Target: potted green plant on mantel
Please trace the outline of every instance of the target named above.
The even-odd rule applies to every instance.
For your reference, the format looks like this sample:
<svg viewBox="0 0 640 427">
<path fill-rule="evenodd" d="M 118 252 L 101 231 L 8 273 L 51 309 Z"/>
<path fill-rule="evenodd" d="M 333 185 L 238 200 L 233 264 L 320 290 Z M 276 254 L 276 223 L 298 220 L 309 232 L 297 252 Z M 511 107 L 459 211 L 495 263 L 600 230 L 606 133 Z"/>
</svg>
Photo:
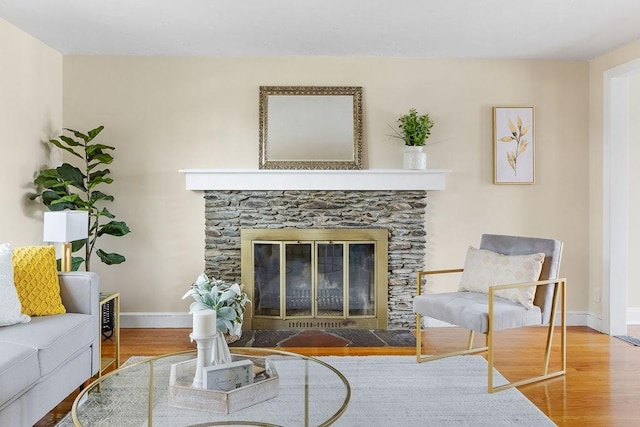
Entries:
<svg viewBox="0 0 640 427">
<path fill-rule="evenodd" d="M 406 148 L 403 154 L 403 169 L 426 169 L 426 155 L 424 148 L 429 137 L 434 123 L 427 114 L 419 115 L 415 108 L 411 108 L 408 113 L 403 115 L 397 120 L 399 129 L 395 136 L 403 140 L 405 143 Z"/>
</svg>

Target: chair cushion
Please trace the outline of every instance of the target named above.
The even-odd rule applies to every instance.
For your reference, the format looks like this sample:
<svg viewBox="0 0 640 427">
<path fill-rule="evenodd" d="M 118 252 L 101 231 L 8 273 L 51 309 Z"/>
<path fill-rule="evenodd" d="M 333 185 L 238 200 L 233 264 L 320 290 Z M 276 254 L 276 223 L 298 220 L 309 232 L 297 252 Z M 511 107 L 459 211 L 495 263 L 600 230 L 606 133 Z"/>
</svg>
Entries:
<svg viewBox="0 0 640 427">
<path fill-rule="evenodd" d="M 413 301 L 413 311 L 423 316 L 431 317 L 439 320 L 482 333 L 488 333 L 488 294 L 476 292 L 449 292 L 451 293 L 430 294 L 417 296 Z M 500 297 L 494 297 L 494 313 L 493 326 L 494 330 L 535 325 L 540 325 L 542 321 L 540 308 L 536 306 L 528 309 L 519 304 Z"/>
<path fill-rule="evenodd" d="M 18 323 L 25 323 L 29 321 L 29 317 L 21 312 L 21 303 L 14 283 L 14 279 L 12 259 L 13 249 L 9 243 L 0 244 L 0 327 L 12 325 Z"/>
<path fill-rule="evenodd" d="M 34 316 L 61 314 L 67 312 L 61 300 L 54 246 L 26 246 L 14 248 L 13 259 L 15 285 L 22 304 L 23 313 Z"/>
<path fill-rule="evenodd" d="M 463 272 L 459 286 L 459 291 L 468 291 L 484 293 L 488 293 L 490 286 L 505 284 L 512 284 L 538 281 L 545 257 L 544 253 L 537 253 L 526 255 L 517 255 L 507 256 L 487 250 L 469 247 L 466 258 Z M 527 308 L 532 308 L 536 289 L 535 285 L 530 287 L 509 289 L 496 291 L 495 295 L 505 298 L 522 305 Z"/>
<path fill-rule="evenodd" d="M 0 339 L 0 408 L 6 402 L 15 396 L 20 394 L 37 382 L 40 376 L 37 353 L 37 349 L 19 344 L 4 342 Z"/>
<path fill-rule="evenodd" d="M 15 325 L 9 328 L 0 328 L 0 342 L 5 346 L 21 345 L 37 349 L 40 375 L 45 376 L 54 370 L 77 352 L 82 350 L 91 345 L 98 331 L 98 326 L 94 318 L 89 315 L 73 313 L 42 317 L 33 317 L 29 323 Z"/>
</svg>

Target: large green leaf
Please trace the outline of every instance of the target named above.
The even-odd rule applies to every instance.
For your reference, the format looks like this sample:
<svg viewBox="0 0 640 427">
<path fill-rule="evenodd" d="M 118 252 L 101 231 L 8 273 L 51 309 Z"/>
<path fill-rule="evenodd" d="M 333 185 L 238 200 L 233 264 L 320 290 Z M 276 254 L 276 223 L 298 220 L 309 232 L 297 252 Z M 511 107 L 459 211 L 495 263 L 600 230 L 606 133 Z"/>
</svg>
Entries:
<svg viewBox="0 0 640 427">
<path fill-rule="evenodd" d="M 61 134 L 60 139 L 68 145 L 71 146 L 82 146 L 82 143 L 79 142 L 69 137 L 62 135 Z"/>
<path fill-rule="evenodd" d="M 54 178 L 39 176 L 34 180 L 34 184 L 41 186 L 47 189 L 52 189 L 57 188 L 66 189 L 66 183 L 58 178 Z"/>
<path fill-rule="evenodd" d="M 83 159 L 82 155 L 81 155 L 71 148 L 63 144 L 59 141 L 55 140 L 48 141 L 57 147 L 70 153 L 74 155 L 79 158 Z"/>
<path fill-rule="evenodd" d="M 105 234 L 120 237 L 129 234 L 130 230 L 125 222 L 119 221 L 109 221 L 111 222 L 101 225 L 96 235 L 101 236 Z"/>
<path fill-rule="evenodd" d="M 71 242 L 72 244 L 72 252 L 76 252 L 82 249 L 85 245 L 87 239 L 80 239 L 82 240 L 78 240 Z"/>
<path fill-rule="evenodd" d="M 34 181 L 34 184 L 43 186 L 49 188 L 50 183 L 58 182 L 62 180 L 57 170 L 55 169 L 44 169 L 39 172 Z"/>
<path fill-rule="evenodd" d="M 107 176 L 110 173 L 110 169 L 105 169 L 96 171 L 89 174 L 89 188 L 93 188 L 101 183 L 110 184 L 113 182 L 113 179 Z"/>
<path fill-rule="evenodd" d="M 44 204 L 52 211 L 59 211 L 67 209 L 71 209 L 72 210 L 76 208 L 75 204 L 66 200 L 61 200 L 61 196 L 57 193 L 52 191 L 47 190 L 42 193 L 42 199 Z"/>
<path fill-rule="evenodd" d="M 110 218 L 115 218 L 115 215 L 114 215 L 105 207 L 96 215 L 101 216 L 102 216 Z"/>
<path fill-rule="evenodd" d="M 119 254 L 115 253 L 107 253 L 100 249 L 99 248 L 96 252 L 96 253 L 103 263 L 107 264 L 108 265 L 119 264 L 125 261 L 125 257 Z"/>
<path fill-rule="evenodd" d="M 98 170 L 100 171 L 95 171 L 89 174 L 89 179 L 91 180 L 99 177 L 103 177 L 111 173 L 111 171 L 107 168 L 108 169 Z"/>
<path fill-rule="evenodd" d="M 68 182 L 73 186 L 83 191 L 87 190 L 84 180 L 85 180 L 85 176 L 80 169 L 67 163 L 64 163 L 56 169 L 61 178 Z"/>
<path fill-rule="evenodd" d="M 101 125 L 96 128 L 89 131 L 88 134 L 88 135 L 91 140 L 95 138 L 104 128 L 104 127 L 105 126 Z"/>
<path fill-rule="evenodd" d="M 73 194 L 66 195 L 55 200 L 51 201 L 50 206 L 49 204 L 50 209 L 54 210 L 53 206 L 63 204 L 69 204 L 74 207 L 68 207 L 67 209 L 75 210 L 77 208 L 82 208 L 86 207 L 86 203 L 82 200 L 78 194 L 72 193 Z M 59 210 L 61 209 L 54 209 Z"/>
<path fill-rule="evenodd" d="M 94 188 L 98 185 L 102 184 L 102 183 L 106 184 L 110 184 L 113 182 L 113 178 L 104 178 L 100 177 L 89 181 L 88 188 Z"/>
<path fill-rule="evenodd" d="M 96 153 L 101 153 L 103 149 L 104 150 L 115 150 L 115 147 L 102 144 L 94 144 L 87 146 L 86 150 L 89 155 L 92 155 Z"/>
<path fill-rule="evenodd" d="M 113 159 L 113 157 L 109 154 L 107 153 L 97 152 L 87 158 L 92 162 L 95 161 L 99 162 L 97 163 L 92 163 L 89 165 L 94 167 L 95 168 L 98 164 L 108 164 L 112 163 Z"/>
<path fill-rule="evenodd" d="M 81 138 L 82 139 L 86 142 L 90 139 L 89 136 L 86 135 L 76 130 L 75 130 L 68 128 L 63 128 L 66 130 L 74 134 L 77 138 Z"/>
<path fill-rule="evenodd" d="M 80 257 L 72 257 L 71 262 L 71 270 L 74 271 L 78 271 L 80 267 L 84 261 L 84 258 Z"/>
<path fill-rule="evenodd" d="M 90 199 L 91 203 L 96 204 L 94 203 L 101 200 L 108 201 L 112 201 L 114 200 L 113 196 L 104 193 L 100 191 L 94 191 L 91 193 L 91 197 Z"/>
</svg>

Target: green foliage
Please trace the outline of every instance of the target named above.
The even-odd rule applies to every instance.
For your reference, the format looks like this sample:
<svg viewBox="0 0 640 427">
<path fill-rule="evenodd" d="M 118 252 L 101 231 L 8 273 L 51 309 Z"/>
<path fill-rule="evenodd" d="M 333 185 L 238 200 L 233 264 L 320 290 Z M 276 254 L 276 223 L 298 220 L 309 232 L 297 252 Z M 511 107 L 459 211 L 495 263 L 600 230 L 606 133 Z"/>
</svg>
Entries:
<svg viewBox="0 0 640 427">
<path fill-rule="evenodd" d="M 397 120 L 399 124 L 400 132 L 396 132 L 399 138 L 403 139 L 406 146 L 424 146 L 431 132 L 434 123 L 430 118 L 428 114 L 418 115 L 417 111 L 413 108 L 411 108 L 408 114 L 403 115 Z"/>
<path fill-rule="evenodd" d="M 114 220 L 115 216 L 101 204 L 114 201 L 114 197 L 97 189 L 98 186 L 111 184 L 113 180 L 109 176 L 110 170 L 102 167 L 112 163 L 113 158 L 109 152 L 115 150 L 115 147 L 93 142 L 105 126 L 99 126 L 85 134 L 75 130 L 64 128 L 74 136 L 61 135 L 58 140 L 53 139 L 48 142 L 82 160 L 82 169 L 66 162 L 54 169 L 40 170 L 33 183 L 42 191 L 29 197 L 33 200 L 40 197 L 43 204 L 52 211 L 69 210 L 85 210 L 89 212 L 89 237 L 72 243 L 72 253 L 84 249 L 84 256 L 72 258 L 72 270 L 78 270 L 84 261 L 86 270 L 90 272 L 90 263 L 94 248 L 101 261 L 108 265 L 119 264 L 125 261 L 125 257 L 116 253 L 108 253 L 96 247 L 97 239 L 104 235 L 119 237 L 129 234 L 130 230 L 125 222 Z"/>
<path fill-rule="evenodd" d="M 235 283 L 231 283 L 218 279 L 210 279 L 206 274 L 202 273 L 198 277 L 196 281 L 182 298 L 184 299 L 190 296 L 194 299 L 190 306 L 190 313 L 201 310 L 208 309 L 212 309 L 216 311 L 217 330 L 224 334 L 229 334 L 233 336 L 239 336 L 241 333 L 241 328 L 246 304 L 249 300 L 247 294 L 242 291 L 242 285 Z"/>
</svg>

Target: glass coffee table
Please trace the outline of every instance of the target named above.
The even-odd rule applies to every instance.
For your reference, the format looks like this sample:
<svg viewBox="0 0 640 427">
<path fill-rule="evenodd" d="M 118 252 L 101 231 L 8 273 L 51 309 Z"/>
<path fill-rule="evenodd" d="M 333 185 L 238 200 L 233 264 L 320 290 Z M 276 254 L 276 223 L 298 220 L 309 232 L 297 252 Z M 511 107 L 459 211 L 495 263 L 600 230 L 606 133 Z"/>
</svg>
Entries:
<svg viewBox="0 0 640 427">
<path fill-rule="evenodd" d="M 289 352 L 269 349 L 233 347 L 232 354 L 250 357 L 267 357 L 278 373 L 278 396 L 229 414 L 200 410 L 175 407 L 169 404 L 169 393 L 171 365 L 196 358 L 196 351 L 192 350 L 143 359 L 130 363 L 97 379 L 79 394 L 72 407 L 72 417 L 75 426 L 209 426 L 220 425 L 301 426 L 330 426 L 346 411 L 351 392 L 349 382 L 337 369 L 318 359 Z"/>
</svg>

